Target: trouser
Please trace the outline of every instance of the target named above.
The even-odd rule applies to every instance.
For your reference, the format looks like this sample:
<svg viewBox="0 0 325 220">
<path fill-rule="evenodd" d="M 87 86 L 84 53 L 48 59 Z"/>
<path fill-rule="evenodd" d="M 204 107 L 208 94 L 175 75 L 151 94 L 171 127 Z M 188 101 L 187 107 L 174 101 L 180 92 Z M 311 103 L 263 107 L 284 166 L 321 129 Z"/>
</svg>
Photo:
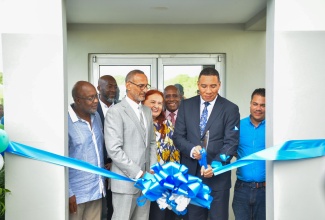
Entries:
<svg viewBox="0 0 325 220">
<path fill-rule="evenodd" d="M 265 182 L 246 182 L 239 180 L 237 180 L 235 185 L 233 202 L 232 205 L 235 217 L 236 220 L 266 220 L 266 210 L 265 205 L 266 207 L 265 190 Z"/>
</svg>

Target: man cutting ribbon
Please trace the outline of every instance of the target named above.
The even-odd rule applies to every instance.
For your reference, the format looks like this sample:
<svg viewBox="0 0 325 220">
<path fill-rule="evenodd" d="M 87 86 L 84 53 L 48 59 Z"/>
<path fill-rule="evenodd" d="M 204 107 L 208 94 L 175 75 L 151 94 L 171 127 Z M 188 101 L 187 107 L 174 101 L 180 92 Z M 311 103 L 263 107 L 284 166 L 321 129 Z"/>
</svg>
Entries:
<svg viewBox="0 0 325 220">
<path fill-rule="evenodd" d="M 214 177 L 211 165 L 212 161 L 218 161 L 224 165 L 229 163 L 231 158 L 236 152 L 238 144 L 239 130 L 234 128 L 239 126 L 240 117 L 238 106 L 217 94 L 221 85 L 218 71 L 213 68 L 209 67 L 202 70 L 199 76 L 197 85 L 200 92 L 200 95 L 182 101 L 179 109 L 173 138 L 175 146 L 180 149 L 181 155 L 181 164 L 185 165 L 188 169 L 188 173 L 196 176 L 202 179 L 203 183 L 207 185 L 211 188 L 211 195 L 213 199 L 210 210 L 190 204 L 188 207 L 188 214 L 189 220 L 193 219 L 228 220 L 228 215 L 229 199 L 231 184 L 231 173 L 227 172 Z M 207 164 L 202 166 L 198 163 L 202 158 L 201 150 L 205 147 Z M 209 146 L 203 144 L 203 137 L 207 138 Z M 220 155 L 225 155 L 225 161 L 221 160 Z"/>
</svg>

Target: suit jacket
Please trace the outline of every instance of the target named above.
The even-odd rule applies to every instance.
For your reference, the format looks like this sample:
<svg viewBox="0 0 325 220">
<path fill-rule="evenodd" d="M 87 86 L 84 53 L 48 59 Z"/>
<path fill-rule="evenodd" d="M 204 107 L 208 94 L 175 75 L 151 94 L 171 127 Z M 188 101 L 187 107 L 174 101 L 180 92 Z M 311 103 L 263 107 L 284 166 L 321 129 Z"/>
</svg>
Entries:
<svg viewBox="0 0 325 220">
<path fill-rule="evenodd" d="M 112 160 L 112 164 L 111 171 L 130 178 L 136 178 L 136 175 L 141 171 L 150 171 L 150 166 L 157 162 L 156 149 L 156 144 L 151 111 L 148 107 L 143 106 L 143 111 L 146 122 L 146 127 L 147 133 L 146 138 L 141 127 L 140 122 L 135 112 L 124 98 L 121 102 L 108 109 L 104 125 L 104 137 L 108 154 Z M 134 182 L 123 181 L 111 179 L 111 191 L 117 193 L 135 194 L 140 191 L 133 186 Z"/>
<path fill-rule="evenodd" d="M 181 163 L 187 166 L 189 174 L 198 176 L 203 179 L 203 182 L 208 185 L 214 191 L 229 189 L 231 186 L 231 173 L 229 172 L 209 178 L 203 178 L 198 171 L 200 168 L 198 161 L 190 157 L 190 153 L 193 147 L 197 145 L 201 145 L 200 126 L 199 128 L 200 118 L 200 96 L 196 96 L 189 99 L 183 100 L 180 105 L 176 122 L 174 135 L 173 136 L 174 145 L 181 151 Z M 238 145 L 239 135 L 239 128 L 240 118 L 238 106 L 219 95 L 214 106 L 207 122 L 204 133 L 209 129 L 209 141 L 207 151 L 207 161 L 209 165 L 214 161 L 221 161 L 220 157 L 221 153 L 231 157 L 225 162 L 227 163 L 230 161 L 232 156 L 236 153 Z"/>
<path fill-rule="evenodd" d="M 104 128 L 105 114 L 104 116 L 103 111 L 99 100 L 97 108 L 97 112 L 98 112 L 101 119 L 102 125 L 103 129 Z M 104 148 L 103 150 L 104 158 L 104 164 L 110 163 L 112 162 L 111 158 L 108 157 L 107 151 L 105 146 L 105 142 L 104 144 Z"/>
</svg>

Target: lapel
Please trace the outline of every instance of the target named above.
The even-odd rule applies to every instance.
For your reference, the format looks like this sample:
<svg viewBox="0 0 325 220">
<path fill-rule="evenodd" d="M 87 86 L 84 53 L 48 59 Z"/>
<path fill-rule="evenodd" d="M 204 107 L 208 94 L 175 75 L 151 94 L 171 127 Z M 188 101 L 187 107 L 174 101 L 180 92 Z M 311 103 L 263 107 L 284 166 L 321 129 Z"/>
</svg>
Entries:
<svg viewBox="0 0 325 220">
<path fill-rule="evenodd" d="M 209 129 L 220 113 L 222 109 L 222 105 L 223 99 L 219 94 L 218 97 L 215 103 L 211 113 L 208 120 L 205 128 L 204 133 L 205 134 L 208 129 L 209 131 Z"/>
<path fill-rule="evenodd" d="M 101 106 L 100 102 L 99 100 L 97 108 L 97 112 L 98 112 L 101 119 L 101 121 L 104 128 L 104 120 L 105 120 L 103 112 Z"/>
<path fill-rule="evenodd" d="M 139 133 L 139 134 L 144 142 L 145 143 L 146 143 L 145 136 L 146 135 L 142 132 L 141 131 L 143 130 L 140 124 L 140 122 L 136 114 L 132 108 L 128 103 L 125 98 L 123 100 L 122 98 L 121 104 L 123 107 L 125 112 L 129 117 L 134 125 L 136 126 Z M 146 117 L 146 119 L 148 123 L 148 119 Z M 148 129 L 148 124 L 147 127 Z"/>
<path fill-rule="evenodd" d="M 192 108 L 193 112 L 193 117 L 194 123 L 196 131 L 195 133 L 196 133 L 199 138 L 200 136 L 200 125 L 199 127 L 200 123 L 200 96 L 195 96 L 198 98 L 194 99 L 194 104 L 191 106 L 188 107 Z"/>
<path fill-rule="evenodd" d="M 146 122 L 146 128 L 149 128 L 150 123 L 149 125 L 151 115 L 151 113 L 150 115 L 151 109 L 147 108 L 148 107 L 143 105 L 143 112 Z"/>
</svg>

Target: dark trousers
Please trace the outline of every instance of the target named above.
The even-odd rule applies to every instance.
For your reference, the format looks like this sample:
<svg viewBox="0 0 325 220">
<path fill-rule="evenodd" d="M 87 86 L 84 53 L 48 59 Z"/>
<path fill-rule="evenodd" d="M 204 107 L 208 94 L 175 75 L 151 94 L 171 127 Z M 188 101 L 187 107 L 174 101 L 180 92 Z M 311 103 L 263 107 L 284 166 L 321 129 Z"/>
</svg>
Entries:
<svg viewBox="0 0 325 220">
<path fill-rule="evenodd" d="M 237 180 L 235 185 L 233 202 L 232 205 L 235 217 L 236 220 L 266 220 L 266 211 L 265 186 L 262 184 L 250 183 Z"/>
<path fill-rule="evenodd" d="M 171 210 L 170 210 L 167 208 L 163 210 L 160 209 L 158 204 L 156 203 L 158 202 L 151 202 L 150 209 L 150 211 L 149 220 L 175 220 L 176 214 Z"/>
<path fill-rule="evenodd" d="M 107 217 L 104 219 L 111 220 L 113 213 L 112 196 L 112 191 L 109 189 L 106 190 L 106 195 L 103 199 L 102 208 L 102 214 L 103 218 L 105 216 Z"/>
<path fill-rule="evenodd" d="M 210 205 L 210 209 L 205 208 L 198 206 L 190 204 L 188 206 L 188 215 L 183 219 L 188 220 L 207 220 L 209 217 L 209 220 L 228 220 L 229 216 L 229 200 L 230 190 L 228 189 L 229 190 L 217 191 L 211 191 L 210 195 L 214 198 Z"/>
</svg>

